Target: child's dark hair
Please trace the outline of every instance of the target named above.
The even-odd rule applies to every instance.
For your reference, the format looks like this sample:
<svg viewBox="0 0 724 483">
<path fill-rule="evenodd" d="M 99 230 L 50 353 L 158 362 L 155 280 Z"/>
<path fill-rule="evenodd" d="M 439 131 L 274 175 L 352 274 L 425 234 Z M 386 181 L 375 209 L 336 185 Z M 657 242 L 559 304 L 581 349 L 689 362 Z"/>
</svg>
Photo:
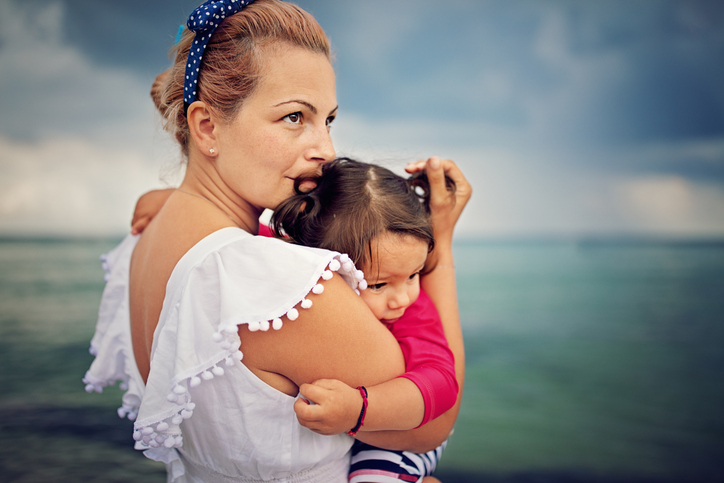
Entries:
<svg viewBox="0 0 724 483">
<path fill-rule="evenodd" d="M 429 187 L 426 176 L 422 173 L 407 180 L 387 169 L 373 164 L 364 163 L 347 158 L 340 158 L 322 166 L 322 176 L 317 179 L 317 187 L 309 193 L 302 193 L 298 188 L 304 180 L 296 180 L 295 189 L 297 194 L 281 203 L 276 209 L 271 220 L 271 227 L 276 236 L 288 236 L 295 242 L 303 245 L 329 249 L 348 254 L 357 267 L 364 267 L 370 260 L 373 240 L 386 232 L 412 236 L 426 242 L 430 251 L 434 246 L 434 238 L 428 210 Z"/>
</svg>

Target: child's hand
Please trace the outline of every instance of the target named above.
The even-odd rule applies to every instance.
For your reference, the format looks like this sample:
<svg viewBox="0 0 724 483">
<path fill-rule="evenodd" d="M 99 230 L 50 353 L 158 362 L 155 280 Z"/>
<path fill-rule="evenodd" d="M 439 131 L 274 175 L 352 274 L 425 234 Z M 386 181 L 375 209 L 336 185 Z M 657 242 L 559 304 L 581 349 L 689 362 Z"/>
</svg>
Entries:
<svg viewBox="0 0 724 483">
<path fill-rule="evenodd" d="M 315 403 L 311 404 L 300 398 L 295 402 L 294 407 L 299 423 L 317 433 L 324 435 L 333 435 L 347 432 L 354 428 L 361 412 L 363 401 L 359 391 L 336 379 L 321 379 L 309 384 L 301 384 L 300 389 L 301 396 Z"/>
<path fill-rule="evenodd" d="M 136 204 L 131 224 L 131 234 L 136 235 L 140 234 L 146 227 L 152 219 L 156 216 L 175 189 L 163 189 L 161 190 L 154 190 L 146 193 L 140 197 Z"/>
</svg>

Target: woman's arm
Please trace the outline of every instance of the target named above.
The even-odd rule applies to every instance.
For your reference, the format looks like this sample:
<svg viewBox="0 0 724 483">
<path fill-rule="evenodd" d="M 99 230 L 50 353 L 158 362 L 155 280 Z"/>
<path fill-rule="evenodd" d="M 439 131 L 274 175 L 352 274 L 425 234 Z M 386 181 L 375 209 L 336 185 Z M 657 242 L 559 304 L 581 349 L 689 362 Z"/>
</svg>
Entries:
<svg viewBox="0 0 724 483">
<path fill-rule="evenodd" d="M 452 248 L 452 238 L 455 225 L 472 193 L 472 189 L 460 170 L 452 161 L 441 161 L 435 158 L 420 162 L 408 167 L 408 173 L 426 169 L 431 188 L 431 209 L 436 243 L 434 252 L 427 258 L 434 264 L 422 279 L 421 284 L 435 304 L 440 315 L 448 345 L 455 356 L 455 367 L 459 390 L 455 405 L 441 416 L 419 428 L 407 431 L 359 432 L 357 439 L 376 446 L 393 449 L 423 452 L 433 449 L 448 437 L 454 425 L 459 411 L 464 385 L 465 359 L 462 331 L 460 325 Z M 456 189 L 454 194 L 447 191 L 445 187 L 445 173 L 455 181 Z"/>
</svg>

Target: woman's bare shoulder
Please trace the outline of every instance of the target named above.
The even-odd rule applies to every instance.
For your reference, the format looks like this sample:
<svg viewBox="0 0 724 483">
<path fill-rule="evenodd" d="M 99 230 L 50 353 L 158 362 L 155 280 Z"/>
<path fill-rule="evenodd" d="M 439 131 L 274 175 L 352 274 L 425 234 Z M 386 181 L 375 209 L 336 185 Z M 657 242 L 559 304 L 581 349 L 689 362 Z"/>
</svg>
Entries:
<svg viewBox="0 0 724 483">
<path fill-rule="evenodd" d="M 311 308 L 300 311 L 298 319 L 291 321 L 285 319 L 282 327 L 279 331 L 251 332 L 243 326 L 240 330 L 244 355 L 244 363 L 258 369 L 283 375 L 298 385 L 323 378 L 339 379 L 352 386 L 376 384 L 398 376 L 404 372 L 404 361 L 399 346 L 391 334 L 374 316 L 358 295 L 337 275 L 328 280 L 320 282 L 325 286 L 322 294 L 311 294 L 307 297 L 313 304 Z"/>
</svg>

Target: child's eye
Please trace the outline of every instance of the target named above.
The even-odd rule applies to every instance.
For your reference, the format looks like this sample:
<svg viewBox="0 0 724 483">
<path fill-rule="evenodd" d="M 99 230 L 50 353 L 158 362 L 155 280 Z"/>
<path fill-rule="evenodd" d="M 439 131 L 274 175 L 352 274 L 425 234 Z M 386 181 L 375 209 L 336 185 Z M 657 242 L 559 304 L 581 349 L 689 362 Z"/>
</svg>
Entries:
<svg viewBox="0 0 724 483">
<path fill-rule="evenodd" d="M 370 285 L 367 287 L 374 290 L 378 290 L 382 288 L 387 284 L 385 283 L 378 283 L 376 284 Z"/>
<path fill-rule="evenodd" d="M 413 274 L 409 277 L 409 280 L 414 280 L 415 278 L 416 277 L 420 275 L 420 272 L 417 272 Z"/>
<path fill-rule="evenodd" d="M 294 124 L 298 124 L 302 121 L 302 116 L 301 112 L 295 112 L 281 118 L 287 122 Z"/>
</svg>

